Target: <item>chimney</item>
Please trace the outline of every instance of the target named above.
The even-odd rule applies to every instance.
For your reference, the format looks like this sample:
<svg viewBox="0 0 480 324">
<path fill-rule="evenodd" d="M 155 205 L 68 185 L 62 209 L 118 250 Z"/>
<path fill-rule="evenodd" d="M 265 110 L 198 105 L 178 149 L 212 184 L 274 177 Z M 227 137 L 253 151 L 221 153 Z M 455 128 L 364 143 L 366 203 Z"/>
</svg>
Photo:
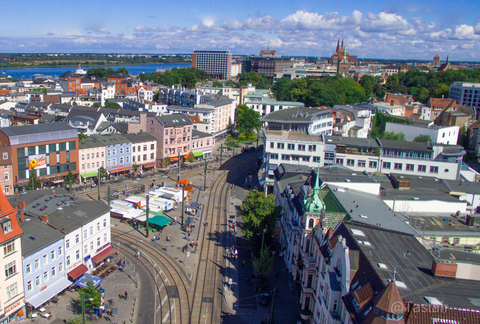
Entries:
<svg viewBox="0 0 480 324">
<path fill-rule="evenodd" d="M 394 100 L 392 100 L 394 99 L 390 100 L 390 106 L 394 106 Z"/>
<path fill-rule="evenodd" d="M 24 212 L 22 212 L 24 211 L 20 212 L 20 221 L 23 222 L 24 222 Z"/>
<path fill-rule="evenodd" d="M 45 214 L 41 215 L 41 221 L 46 224 L 48 224 L 48 214 Z"/>
<path fill-rule="evenodd" d="M 18 207 L 23 210 L 26 206 L 26 203 L 22 201 L 19 201 Z"/>
<path fill-rule="evenodd" d="M 449 260 L 433 259 L 431 269 L 434 275 L 434 276 L 447 277 L 454 278 L 456 277 L 457 269 L 457 264 L 455 261 Z"/>
</svg>

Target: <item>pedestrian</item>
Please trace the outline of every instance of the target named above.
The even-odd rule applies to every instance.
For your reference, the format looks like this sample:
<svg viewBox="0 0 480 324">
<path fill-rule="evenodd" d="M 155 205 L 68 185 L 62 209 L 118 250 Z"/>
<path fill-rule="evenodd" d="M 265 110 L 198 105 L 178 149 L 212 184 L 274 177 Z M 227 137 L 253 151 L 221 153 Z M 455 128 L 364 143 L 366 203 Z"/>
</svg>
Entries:
<svg viewBox="0 0 480 324">
<path fill-rule="evenodd" d="M 126 260 L 123 261 L 123 265 L 125 268 L 126 264 Z"/>
<path fill-rule="evenodd" d="M 128 293 L 126 290 L 124 296 L 125 296 L 125 300 L 129 299 L 128 298 Z"/>
<path fill-rule="evenodd" d="M 192 240 L 191 245 L 192 243 L 192 247 L 195 247 L 195 240 Z"/>
<path fill-rule="evenodd" d="M 198 246 L 198 240 L 195 241 L 195 246 Z"/>
<path fill-rule="evenodd" d="M 174 220 L 174 225 L 177 225 L 177 218 L 175 215 Z"/>
<path fill-rule="evenodd" d="M 165 250 L 167 253 L 167 248 L 168 244 L 167 242 L 165 245 Z"/>
<path fill-rule="evenodd" d="M 120 298 L 123 298 L 124 296 L 124 291 L 121 291 L 120 296 Z"/>
<path fill-rule="evenodd" d="M 169 233 L 168 236 L 168 241 L 171 241 L 171 233 Z"/>
<path fill-rule="evenodd" d="M 183 246 L 182 251 L 182 253 L 185 253 L 185 246 Z"/>
<path fill-rule="evenodd" d="M 247 261 L 243 260 L 242 265 L 243 268 L 245 268 L 246 262 Z"/>
<path fill-rule="evenodd" d="M 236 248 L 235 250 L 235 258 L 236 260 L 238 256 L 238 252 Z"/>
</svg>

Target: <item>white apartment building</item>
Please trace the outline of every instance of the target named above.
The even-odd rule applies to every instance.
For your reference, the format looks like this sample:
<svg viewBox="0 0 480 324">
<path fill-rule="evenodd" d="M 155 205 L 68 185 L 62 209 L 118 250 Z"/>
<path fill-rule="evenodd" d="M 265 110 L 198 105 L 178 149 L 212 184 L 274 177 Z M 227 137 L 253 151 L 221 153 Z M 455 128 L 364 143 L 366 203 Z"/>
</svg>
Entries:
<svg viewBox="0 0 480 324">
<path fill-rule="evenodd" d="M 368 137 L 371 127 L 371 120 L 373 116 L 372 111 L 366 108 L 357 106 L 341 105 L 337 105 L 332 108 L 341 112 L 344 116 L 344 120 L 341 122 L 335 125 L 339 132 L 341 136 L 364 138 Z M 352 115 L 350 120 L 347 115 Z"/>
<path fill-rule="evenodd" d="M 422 123 L 415 121 L 415 124 L 410 125 L 397 123 L 387 122 L 385 130 L 386 132 L 403 133 L 407 141 L 413 141 L 417 136 L 422 135 L 429 135 L 433 142 L 441 144 L 445 144 L 456 145 L 458 140 L 460 126 L 441 126 L 437 125 L 432 121 L 428 121 L 422 125 Z"/>
<path fill-rule="evenodd" d="M 375 102 L 373 105 L 377 108 L 379 112 L 395 116 L 404 116 L 405 114 L 405 107 L 401 105 L 397 105 L 392 103 L 379 102 Z"/>
<path fill-rule="evenodd" d="M 248 107 L 258 112 L 260 116 L 264 116 L 271 113 L 276 111 L 285 109 L 294 108 L 304 107 L 304 103 L 298 102 L 282 101 L 278 101 L 274 99 L 267 98 L 263 96 L 258 96 L 258 98 L 249 97 L 247 101 L 246 99 L 245 103 Z"/>
<path fill-rule="evenodd" d="M 331 135 L 333 127 L 333 115 L 331 110 L 300 107 L 297 108 L 283 109 L 266 115 L 261 120 L 266 123 L 265 129 L 272 130 L 305 133 L 311 135 Z"/>
<path fill-rule="evenodd" d="M 141 166 L 141 170 L 143 171 L 147 169 L 155 168 L 156 163 L 157 141 L 155 137 L 150 134 L 146 132 L 136 133 L 124 134 L 123 136 L 132 143 L 132 151 L 131 149 L 132 159 L 131 157 L 132 164 Z"/>
</svg>

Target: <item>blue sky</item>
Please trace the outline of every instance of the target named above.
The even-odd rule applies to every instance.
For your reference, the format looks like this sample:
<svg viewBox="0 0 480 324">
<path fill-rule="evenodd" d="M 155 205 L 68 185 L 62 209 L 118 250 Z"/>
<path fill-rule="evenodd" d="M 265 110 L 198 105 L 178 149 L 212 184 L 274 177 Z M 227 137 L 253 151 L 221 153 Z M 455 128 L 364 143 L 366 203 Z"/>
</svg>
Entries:
<svg viewBox="0 0 480 324">
<path fill-rule="evenodd" d="M 0 28 L 0 52 L 38 52 L 57 53 L 61 52 L 130 53 L 189 53 L 196 49 L 228 50 L 234 54 L 258 54 L 260 49 L 266 49 L 267 43 L 281 55 L 330 56 L 333 52 L 338 38 L 345 39 L 348 52 L 361 58 L 397 58 L 430 60 L 437 53 L 444 59 L 448 54 L 451 60 L 469 60 L 478 61 L 480 50 L 480 12 L 477 1 L 466 0 L 382 1 L 366 0 L 362 1 L 352 0 L 316 1 L 312 0 L 280 1 L 264 0 L 224 1 L 212 0 L 200 1 L 186 0 L 182 1 L 86 0 L 82 1 L 56 0 L 45 2 L 25 0 L 23 1 L 3 1 Z"/>
</svg>

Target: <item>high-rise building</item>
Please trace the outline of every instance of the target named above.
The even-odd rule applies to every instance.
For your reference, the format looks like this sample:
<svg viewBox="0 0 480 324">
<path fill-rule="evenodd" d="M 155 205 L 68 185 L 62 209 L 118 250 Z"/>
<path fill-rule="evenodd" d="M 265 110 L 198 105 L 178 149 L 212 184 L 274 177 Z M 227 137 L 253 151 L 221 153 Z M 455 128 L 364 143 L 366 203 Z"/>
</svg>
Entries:
<svg viewBox="0 0 480 324">
<path fill-rule="evenodd" d="M 192 67 L 206 72 L 213 78 L 219 80 L 226 80 L 230 79 L 230 70 L 231 54 L 227 51 L 195 51 L 192 55 Z"/>
</svg>

